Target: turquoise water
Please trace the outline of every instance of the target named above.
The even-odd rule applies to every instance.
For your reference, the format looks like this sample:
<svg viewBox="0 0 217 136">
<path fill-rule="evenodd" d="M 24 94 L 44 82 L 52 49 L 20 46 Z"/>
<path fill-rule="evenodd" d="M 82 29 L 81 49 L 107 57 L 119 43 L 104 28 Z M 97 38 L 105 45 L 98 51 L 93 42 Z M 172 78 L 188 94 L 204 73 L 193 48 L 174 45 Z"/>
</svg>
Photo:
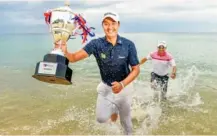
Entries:
<svg viewBox="0 0 217 136">
<path fill-rule="evenodd" d="M 0 95 L 0 133 L 3 134 L 122 134 L 119 120 L 116 124 L 107 123 L 102 125 L 95 122 L 96 87 L 100 80 L 99 70 L 93 56 L 82 61 L 68 65 L 74 70 L 72 81 L 73 85 L 69 86 L 59 85 L 55 85 L 39 82 L 31 77 L 34 72 L 36 63 L 42 60 L 44 55 L 52 49 L 52 39 L 50 35 L 46 34 L 22 34 L 18 35 L 12 34 L 0 35 Z M 134 96 L 134 102 L 132 106 L 132 112 L 134 128 L 134 134 L 217 134 L 217 119 L 216 115 L 217 111 L 217 72 L 216 45 L 217 41 L 216 37 L 217 33 L 133 33 L 121 34 L 134 41 L 138 51 L 138 55 L 140 59 L 145 56 L 151 51 L 155 50 L 157 42 L 163 40 L 167 41 L 168 45 L 168 50 L 175 58 L 177 65 L 178 71 L 176 80 L 169 80 L 168 101 L 165 105 L 154 105 L 151 102 L 151 97 L 153 93 L 150 89 L 149 84 L 151 68 L 151 63 L 149 62 L 141 66 L 141 72 L 134 84 L 135 88 Z M 85 45 L 81 45 L 80 36 L 75 40 L 70 40 L 68 46 L 70 51 L 76 51 Z"/>
</svg>

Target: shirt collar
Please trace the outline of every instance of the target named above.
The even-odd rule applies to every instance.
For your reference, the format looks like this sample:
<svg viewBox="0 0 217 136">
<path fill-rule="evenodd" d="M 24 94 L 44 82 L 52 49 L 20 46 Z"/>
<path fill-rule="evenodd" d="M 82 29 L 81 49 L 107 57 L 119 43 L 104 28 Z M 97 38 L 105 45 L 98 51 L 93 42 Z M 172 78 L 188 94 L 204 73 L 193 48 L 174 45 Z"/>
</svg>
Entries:
<svg viewBox="0 0 217 136">
<path fill-rule="evenodd" d="M 120 36 L 121 35 L 117 35 L 117 42 L 115 43 L 122 45 L 122 40 Z M 107 43 L 108 41 L 106 40 L 106 36 L 104 36 L 103 38 Z"/>
</svg>

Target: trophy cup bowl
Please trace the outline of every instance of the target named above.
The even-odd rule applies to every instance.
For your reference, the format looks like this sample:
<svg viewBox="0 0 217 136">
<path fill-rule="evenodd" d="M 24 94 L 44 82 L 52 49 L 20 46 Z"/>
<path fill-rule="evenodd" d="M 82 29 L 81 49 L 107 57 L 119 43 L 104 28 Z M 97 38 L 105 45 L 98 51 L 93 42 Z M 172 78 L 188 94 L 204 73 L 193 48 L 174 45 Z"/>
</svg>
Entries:
<svg viewBox="0 0 217 136">
<path fill-rule="evenodd" d="M 64 55 L 64 54 L 61 49 L 61 46 L 65 44 L 66 47 L 67 42 L 70 38 L 73 32 L 76 28 L 75 22 L 73 21 L 74 15 L 69 9 L 65 8 L 60 8 L 52 10 L 49 23 L 50 22 L 49 26 L 53 39 L 54 47 L 52 51 L 44 56 L 43 61 L 38 62 L 36 65 L 35 72 L 33 76 L 32 77 L 38 80 L 49 83 L 58 84 L 68 85 L 72 84 L 71 79 L 73 71 L 73 70 L 68 67 L 69 61 Z"/>
</svg>

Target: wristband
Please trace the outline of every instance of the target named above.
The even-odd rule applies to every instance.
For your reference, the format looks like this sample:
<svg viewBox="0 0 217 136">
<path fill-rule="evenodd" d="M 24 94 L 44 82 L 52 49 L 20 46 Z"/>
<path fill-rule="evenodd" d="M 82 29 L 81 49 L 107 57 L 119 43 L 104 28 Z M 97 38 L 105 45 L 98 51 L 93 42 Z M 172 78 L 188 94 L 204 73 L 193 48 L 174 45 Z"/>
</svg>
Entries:
<svg viewBox="0 0 217 136">
<path fill-rule="evenodd" d="M 119 82 L 121 85 L 123 89 L 125 87 L 123 83 L 122 82 Z"/>
</svg>

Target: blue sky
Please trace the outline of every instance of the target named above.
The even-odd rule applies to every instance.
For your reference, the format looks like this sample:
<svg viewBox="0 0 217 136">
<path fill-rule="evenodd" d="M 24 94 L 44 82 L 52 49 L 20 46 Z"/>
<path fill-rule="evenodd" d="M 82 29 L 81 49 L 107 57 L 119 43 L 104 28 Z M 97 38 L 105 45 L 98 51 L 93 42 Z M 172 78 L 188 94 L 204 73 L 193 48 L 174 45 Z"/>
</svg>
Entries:
<svg viewBox="0 0 217 136">
<path fill-rule="evenodd" d="M 121 21 L 121 26 L 120 31 L 123 32 L 217 32 L 217 0 L 150 0 L 70 0 L 72 10 L 77 13 L 82 13 L 85 17 L 88 22 L 88 25 L 96 28 L 96 32 L 102 32 L 101 23 L 101 19 L 104 12 L 109 11 L 114 11 L 119 13 Z M 62 6 L 65 0 L 54 1 L 46 0 L 19 0 L 9 1 L 0 0 L 0 9 L 1 23 L 0 27 L 1 31 L 0 33 L 46 33 L 48 30 L 44 20 L 43 14 L 46 10 Z"/>
</svg>

